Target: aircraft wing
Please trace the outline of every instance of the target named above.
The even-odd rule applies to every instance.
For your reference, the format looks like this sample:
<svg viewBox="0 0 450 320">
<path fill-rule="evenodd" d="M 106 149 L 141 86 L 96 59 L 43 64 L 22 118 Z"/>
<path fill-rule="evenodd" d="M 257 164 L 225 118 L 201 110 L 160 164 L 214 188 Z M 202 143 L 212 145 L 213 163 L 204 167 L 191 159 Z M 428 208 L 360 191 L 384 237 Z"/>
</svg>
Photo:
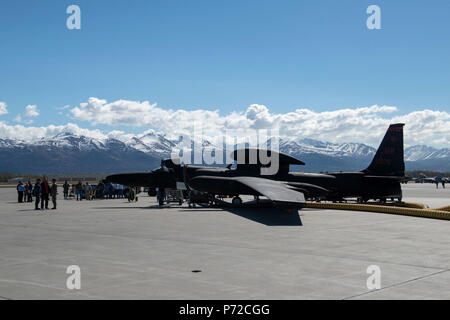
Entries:
<svg viewBox="0 0 450 320">
<path fill-rule="evenodd" d="M 116 174 L 108 176 L 104 179 L 108 182 L 130 186 L 153 187 L 151 188 L 160 187 L 175 187 L 175 178 L 171 173 L 159 170 L 160 171 L 128 173 Z"/>
<path fill-rule="evenodd" d="M 254 190 L 273 201 L 275 205 L 285 207 L 304 207 L 306 203 L 305 198 L 303 193 L 290 189 L 287 185 L 282 182 L 263 178 L 253 177 L 234 177 L 233 180 L 250 188 Z"/>
</svg>

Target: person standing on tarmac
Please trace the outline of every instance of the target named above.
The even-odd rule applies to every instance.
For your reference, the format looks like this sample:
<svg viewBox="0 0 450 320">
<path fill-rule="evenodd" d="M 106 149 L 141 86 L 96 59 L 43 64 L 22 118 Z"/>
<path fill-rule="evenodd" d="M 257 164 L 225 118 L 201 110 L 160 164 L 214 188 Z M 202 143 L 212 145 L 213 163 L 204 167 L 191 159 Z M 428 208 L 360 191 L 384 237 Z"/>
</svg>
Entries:
<svg viewBox="0 0 450 320">
<path fill-rule="evenodd" d="M 81 180 L 80 180 L 75 187 L 76 193 L 76 200 L 82 201 L 83 186 Z"/>
<path fill-rule="evenodd" d="M 25 188 L 22 182 L 20 180 L 16 188 L 17 189 L 18 197 L 18 202 L 21 203 L 23 202 L 23 199 Z"/>
<path fill-rule="evenodd" d="M 69 193 L 69 189 L 70 185 L 68 183 L 66 179 L 65 182 L 63 186 L 63 189 L 64 199 L 66 199 L 67 201 Z"/>
<path fill-rule="evenodd" d="M 84 187 L 85 195 L 85 199 L 87 200 L 91 200 L 91 188 L 88 182 L 87 181 Z"/>
<path fill-rule="evenodd" d="M 48 209 L 49 195 L 50 191 L 50 187 L 47 181 L 47 177 L 45 175 L 41 184 L 41 198 L 42 196 L 41 203 L 41 210 L 46 209 Z"/>
<path fill-rule="evenodd" d="M 37 179 L 33 190 L 33 194 L 35 197 L 35 210 L 40 210 L 39 206 L 41 191 L 41 180 L 39 179 Z"/>
<path fill-rule="evenodd" d="M 28 202 L 28 183 L 26 182 L 24 182 L 24 191 L 23 202 Z"/>
<path fill-rule="evenodd" d="M 56 179 L 52 179 L 52 184 L 50 188 L 50 193 L 53 205 L 52 210 L 54 210 L 56 209 L 57 199 L 57 188 Z"/>
<path fill-rule="evenodd" d="M 31 181 L 28 181 L 27 186 L 27 202 L 32 202 L 33 186 L 31 183 Z"/>
</svg>

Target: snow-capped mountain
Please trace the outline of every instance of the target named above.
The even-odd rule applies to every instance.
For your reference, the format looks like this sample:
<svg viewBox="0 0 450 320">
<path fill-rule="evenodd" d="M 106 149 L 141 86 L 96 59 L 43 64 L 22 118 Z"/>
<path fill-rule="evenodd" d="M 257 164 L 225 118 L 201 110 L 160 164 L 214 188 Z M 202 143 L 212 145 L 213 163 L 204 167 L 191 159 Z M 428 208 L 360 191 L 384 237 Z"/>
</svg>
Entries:
<svg viewBox="0 0 450 320">
<path fill-rule="evenodd" d="M 50 174 L 106 173 L 128 171 L 141 171 L 153 169 L 160 163 L 160 158 L 150 153 L 145 153 L 130 146 L 120 140 L 109 138 L 101 139 L 65 133 L 31 142 L 17 141 L 6 139 L 0 139 L 0 172 Z"/>
<path fill-rule="evenodd" d="M 89 137 L 83 136 L 74 135 L 70 133 L 64 132 L 49 138 L 43 138 L 35 142 L 34 141 L 34 146 L 43 146 L 49 148 L 72 149 L 77 149 L 81 151 L 106 150 L 105 141 Z"/>
<path fill-rule="evenodd" d="M 367 145 L 356 143 L 346 143 L 338 144 L 310 139 L 302 139 L 297 141 L 291 140 L 285 140 L 281 139 L 279 148 L 282 152 L 293 155 L 304 154 L 319 154 L 337 157 L 362 157 L 373 156 L 377 150 Z"/>
<path fill-rule="evenodd" d="M 133 137 L 125 143 L 130 147 L 148 154 L 154 154 L 155 156 L 164 155 L 170 155 L 171 151 L 176 145 L 176 141 L 170 140 L 165 137 L 165 135 L 160 134 L 153 132 L 151 132 L 141 136 L 137 136 Z"/>
<path fill-rule="evenodd" d="M 450 148 L 437 149 L 432 147 L 421 145 L 417 145 L 405 149 L 405 161 L 408 169 L 413 170 L 429 170 L 441 172 L 450 172 Z"/>
<path fill-rule="evenodd" d="M 100 173 L 142 171 L 153 169 L 159 165 L 161 159 L 170 157 L 172 150 L 177 144 L 179 140 L 172 140 L 161 134 L 154 132 L 134 136 L 125 141 L 112 138 L 95 138 L 65 132 L 54 136 L 31 142 L 9 139 L 0 139 L 0 172 L 29 173 Z M 309 139 L 280 139 L 279 144 L 279 151 L 289 154 L 306 162 L 306 166 L 295 168 L 295 170 L 316 172 L 323 171 L 334 171 L 361 170 L 367 167 L 376 152 L 375 148 L 359 143 L 345 143 L 339 144 Z M 450 171 L 450 149 L 438 149 L 426 146 L 413 146 L 405 149 L 405 158 L 407 169 L 424 169 L 442 171 Z M 204 150 L 210 150 L 215 148 L 214 144 L 205 140 L 199 143 Z M 269 139 L 266 145 L 270 146 L 273 140 Z"/>
<path fill-rule="evenodd" d="M 4 139 L 0 139 L 0 149 L 4 149 L 19 148 L 23 148 L 27 146 L 27 142 L 26 144 L 25 142 L 20 140 Z"/>
<path fill-rule="evenodd" d="M 450 157 L 450 148 L 438 149 L 423 145 L 417 145 L 405 149 L 405 161 L 417 161 L 433 159 L 442 159 Z"/>
</svg>

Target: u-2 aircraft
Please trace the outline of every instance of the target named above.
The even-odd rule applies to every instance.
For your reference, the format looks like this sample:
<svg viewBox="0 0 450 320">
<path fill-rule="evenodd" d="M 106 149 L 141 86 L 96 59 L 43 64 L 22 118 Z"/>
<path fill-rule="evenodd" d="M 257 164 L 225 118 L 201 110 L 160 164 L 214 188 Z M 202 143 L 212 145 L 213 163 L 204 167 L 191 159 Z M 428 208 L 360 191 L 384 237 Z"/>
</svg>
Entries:
<svg viewBox="0 0 450 320">
<path fill-rule="evenodd" d="M 236 168 L 210 167 L 178 164 L 171 160 L 163 160 L 159 169 L 148 172 L 116 174 L 107 177 L 106 181 L 132 186 L 138 186 L 149 187 L 152 191 L 156 188 L 175 188 L 180 181 L 191 189 L 215 195 L 226 195 L 234 197 L 232 203 L 238 205 L 242 203 L 240 195 L 264 196 L 271 200 L 275 206 L 286 208 L 294 208 L 298 209 L 304 207 L 307 199 L 318 200 L 341 201 L 348 198 L 355 198 L 360 202 L 366 202 L 372 199 L 382 201 L 389 199 L 402 200 L 401 182 L 404 178 L 405 165 L 404 161 L 403 124 L 399 123 L 390 125 L 370 165 L 365 170 L 354 172 L 339 172 L 322 174 L 314 173 L 289 172 L 290 165 L 304 165 L 305 163 L 289 155 L 269 150 L 265 150 L 270 157 L 277 156 L 279 162 L 278 171 L 272 175 L 261 175 L 261 168 L 268 167 L 270 163 L 264 164 L 259 160 L 254 164 L 247 162 L 238 162 Z M 233 151 L 232 156 L 233 160 L 240 159 L 241 152 L 245 153 L 245 159 L 249 159 L 249 155 L 256 149 L 245 148 Z"/>
</svg>

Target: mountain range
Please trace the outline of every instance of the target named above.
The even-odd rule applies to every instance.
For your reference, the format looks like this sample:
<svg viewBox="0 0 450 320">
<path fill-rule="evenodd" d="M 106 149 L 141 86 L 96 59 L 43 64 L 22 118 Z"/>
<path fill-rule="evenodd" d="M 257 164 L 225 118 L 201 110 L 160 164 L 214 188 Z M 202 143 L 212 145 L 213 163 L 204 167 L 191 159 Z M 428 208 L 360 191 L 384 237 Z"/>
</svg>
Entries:
<svg viewBox="0 0 450 320">
<path fill-rule="evenodd" d="M 126 172 L 151 170 L 159 166 L 161 159 L 170 157 L 171 151 L 178 141 L 169 139 L 164 135 L 153 132 L 143 135 L 135 136 L 126 141 L 111 138 L 101 139 L 65 132 L 54 136 L 31 142 L 27 142 L 22 140 L 0 139 L 0 172 L 36 174 L 77 174 Z M 353 171 L 361 170 L 367 167 L 375 154 L 376 149 L 361 143 L 345 143 L 339 144 L 309 139 L 280 139 L 279 144 L 280 151 L 291 155 L 306 162 L 306 166 L 296 166 L 293 170 L 310 172 Z M 407 170 L 421 170 L 450 171 L 450 149 L 439 149 L 422 145 L 418 145 L 405 148 L 405 161 Z M 212 148 L 213 144 L 204 140 L 202 145 L 206 148 Z"/>
</svg>

